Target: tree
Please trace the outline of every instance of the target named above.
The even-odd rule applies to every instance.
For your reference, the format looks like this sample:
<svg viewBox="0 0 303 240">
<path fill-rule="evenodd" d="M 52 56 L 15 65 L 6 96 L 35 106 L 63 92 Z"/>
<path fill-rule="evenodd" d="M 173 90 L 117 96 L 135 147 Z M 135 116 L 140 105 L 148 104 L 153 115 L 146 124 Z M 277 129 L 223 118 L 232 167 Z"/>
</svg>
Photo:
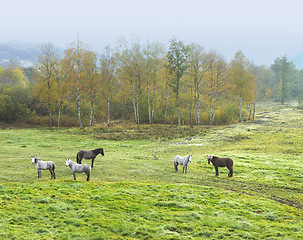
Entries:
<svg viewBox="0 0 303 240">
<path fill-rule="evenodd" d="M 4 68 L 0 67 L 0 83 L 6 84 L 12 86 L 18 85 L 21 86 L 26 86 L 28 82 L 28 80 L 26 76 L 24 74 L 23 70 L 19 67 L 12 63 L 12 64 L 9 65 L 7 69 L 2 69 Z"/>
<path fill-rule="evenodd" d="M 238 97 L 239 101 L 239 122 L 243 121 L 242 120 L 242 116 L 243 100 L 248 96 L 252 96 L 255 92 L 254 88 L 251 88 L 251 84 L 253 81 L 254 76 L 253 75 L 248 69 L 249 69 L 249 62 L 241 51 L 237 51 L 234 58 L 230 63 L 230 74 L 231 80 L 234 85 L 235 89 L 235 95 Z"/>
<path fill-rule="evenodd" d="M 89 126 L 92 126 L 94 115 L 94 108 L 95 98 L 97 94 L 99 89 L 98 85 L 99 75 L 97 71 L 97 57 L 96 53 L 92 51 L 86 50 L 85 52 L 84 50 L 83 63 L 83 70 L 85 74 L 84 77 L 83 81 L 85 81 L 86 82 L 87 90 L 86 92 L 89 97 L 90 105 L 90 117 Z"/>
<path fill-rule="evenodd" d="M 288 61 L 286 56 L 283 56 L 283 57 L 275 59 L 273 64 L 270 67 L 273 71 L 275 73 L 276 77 L 278 80 L 280 88 L 279 89 L 280 91 L 281 103 L 284 104 L 286 100 L 289 96 L 289 80 L 290 82 L 289 76 L 292 74 L 290 74 L 294 68 L 295 68 L 293 63 Z"/>
<path fill-rule="evenodd" d="M 108 46 L 104 49 L 104 53 L 101 56 L 100 62 L 101 66 L 101 77 L 104 83 L 106 89 L 107 95 L 107 120 L 108 128 L 110 125 L 110 111 L 111 107 L 110 107 L 113 88 L 112 89 L 113 82 L 115 78 L 115 75 L 117 63 L 116 58 L 113 53 L 113 52 L 109 46 Z"/>
<path fill-rule="evenodd" d="M 178 116 L 178 120 L 179 132 L 180 134 L 182 132 L 181 125 L 180 113 L 179 102 L 179 96 L 181 85 L 181 80 L 188 67 L 187 61 L 188 51 L 188 47 L 184 45 L 185 44 L 181 41 L 177 41 L 174 37 L 174 39 L 170 40 L 170 44 L 169 49 L 167 56 L 168 62 L 166 67 L 170 70 L 173 76 L 172 79 L 171 86 L 173 90 L 173 91 L 176 95 L 176 104 Z"/>
<path fill-rule="evenodd" d="M 208 90 L 210 106 L 209 109 L 209 121 L 210 125 L 214 124 L 216 112 L 218 104 L 219 98 L 220 97 L 222 93 L 226 92 L 226 91 L 228 87 L 226 81 L 227 83 L 227 64 L 223 57 L 215 52 L 213 51 L 208 54 L 211 63 L 208 69 L 206 74 L 207 78 L 206 83 Z"/>
<path fill-rule="evenodd" d="M 119 69 L 120 77 L 124 80 L 124 84 L 127 84 L 125 91 L 130 90 L 133 108 L 134 112 L 135 121 L 138 125 L 140 122 L 140 110 L 141 96 L 141 92 L 143 88 L 144 73 L 144 60 L 141 49 L 141 44 L 138 42 L 132 44 L 131 48 L 128 47 L 126 42 L 122 40 L 120 47 L 121 51 L 118 55 L 119 63 L 120 67 Z"/>
<path fill-rule="evenodd" d="M 258 99 L 271 98 L 273 97 L 274 89 L 274 84 L 273 80 L 274 76 L 274 72 L 270 69 L 264 66 L 255 66 L 254 72 L 256 76 L 256 90 L 257 90 L 256 94 Z"/>
<path fill-rule="evenodd" d="M 87 78 L 88 80 L 87 73 L 85 67 L 87 68 L 85 55 L 87 51 L 84 45 L 81 41 L 78 40 L 72 44 L 70 48 L 66 49 L 64 54 L 65 54 L 64 58 L 61 62 L 61 75 L 63 79 L 66 84 L 66 88 L 67 90 L 66 94 L 72 101 L 76 101 L 78 119 L 80 128 L 83 128 L 82 120 L 81 115 L 81 106 L 82 98 L 85 94 L 88 89 L 87 84 Z"/>
<path fill-rule="evenodd" d="M 202 81 L 202 79 L 206 71 L 205 68 L 206 60 L 203 47 L 197 44 L 192 43 L 189 46 L 188 60 L 189 66 L 189 74 L 193 82 L 194 86 L 194 96 L 195 114 L 195 118 L 196 124 L 200 124 L 200 85 Z"/>
<path fill-rule="evenodd" d="M 149 44 L 149 41 L 146 46 L 143 50 L 143 56 L 145 61 L 146 81 L 147 104 L 148 106 L 148 119 L 149 123 L 152 123 L 154 118 L 155 107 L 156 93 L 156 81 L 158 73 L 160 69 L 160 65 L 163 52 L 163 47 L 159 43 Z M 150 93 L 150 88 L 151 84 L 153 88 L 152 102 L 151 106 Z"/>
<path fill-rule="evenodd" d="M 53 125 L 52 120 L 52 111 L 54 100 L 53 102 L 56 86 L 55 88 L 56 82 L 56 72 L 58 68 L 59 62 L 59 55 L 55 52 L 53 44 L 49 43 L 47 44 L 43 44 L 41 48 L 42 54 L 38 56 L 38 60 L 36 68 L 37 68 L 37 82 L 35 88 L 38 93 L 38 97 L 42 103 L 46 105 L 48 109 L 49 119 L 49 125 L 51 126 Z"/>
</svg>

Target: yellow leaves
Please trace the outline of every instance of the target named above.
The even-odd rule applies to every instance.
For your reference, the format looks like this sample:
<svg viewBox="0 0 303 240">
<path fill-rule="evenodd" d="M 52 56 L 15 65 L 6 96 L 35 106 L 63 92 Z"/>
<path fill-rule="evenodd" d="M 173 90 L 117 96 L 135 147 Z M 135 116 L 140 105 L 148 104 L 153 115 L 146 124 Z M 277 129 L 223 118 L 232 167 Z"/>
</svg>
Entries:
<svg viewBox="0 0 303 240">
<path fill-rule="evenodd" d="M 265 97 L 268 98 L 272 98 L 273 96 L 273 91 L 269 89 L 266 89 Z"/>
<path fill-rule="evenodd" d="M 3 83 L 8 84 L 14 86 L 21 86 L 25 87 L 28 82 L 28 81 L 27 77 L 24 74 L 22 70 L 18 67 L 14 67 L 10 66 L 9 68 L 5 69 L 0 66 L 0 83 Z"/>
</svg>

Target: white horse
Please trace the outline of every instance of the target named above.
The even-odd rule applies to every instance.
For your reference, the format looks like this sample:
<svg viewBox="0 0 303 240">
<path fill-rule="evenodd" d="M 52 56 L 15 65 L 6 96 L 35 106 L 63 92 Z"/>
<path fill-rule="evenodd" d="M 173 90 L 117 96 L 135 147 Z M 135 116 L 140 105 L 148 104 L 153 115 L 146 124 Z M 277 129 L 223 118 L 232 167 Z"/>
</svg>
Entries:
<svg viewBox="0 0 303 240">
<path fill-rule="evenodd" d="M 71 171 L 72 171 L 74 176 L 74 180 L 76 180 L 75 172 L 79 173 L 83 173 L 82 172 L 86 173 L 87 177 L 87 179 L 85 180 L 89 181 L 91 172 L 91 167 L 89 165 L 85 164 L 79 164 L 74 162 L 69 159 L 66 159 L 66 167 L 70 167 Z"/>
<path fill-rule="evenodd" d="M 43 161 L 40 159 L 35 157 L 31 157 L 32 163 L 35 164 L 36 168 L 38 172 L 38 178 L 41 178 L 41 170 L 49 170 L 51 174 L 51 179 L 55 179 L 55 163 L 51 161 Z"/>
<path fill-rule="evenodd" d="M 176 172 L 178 172 L 178 167 L 179 163 L 181 165 L 183 165 L 183 174 L 185 169 L 185 173 L 187 173 L 187 167 L 192 158 L 192 155 L 187 155 L 186 157 L 182 157 L 178 155 L 176 156 L 175 156 L 174 160 L 174 164 Z"/>
</svg>

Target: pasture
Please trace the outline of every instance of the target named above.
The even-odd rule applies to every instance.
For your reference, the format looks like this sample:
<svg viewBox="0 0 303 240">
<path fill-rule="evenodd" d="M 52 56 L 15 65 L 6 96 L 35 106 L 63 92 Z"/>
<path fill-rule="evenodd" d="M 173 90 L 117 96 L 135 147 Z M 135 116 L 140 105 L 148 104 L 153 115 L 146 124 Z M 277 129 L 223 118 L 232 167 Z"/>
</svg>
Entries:
<svg viewBox="0 0 303 240">
<path fill-rule="evenodd" d="M 180 137 L 157 137 L 161 128 L 164 132 L 165 126 L 144 126 L 126 127 L 121 124 L 108 128 L 103 125 L 85 129 L 29 128 L 20 129 L 12 128 L 1 128 L 0 133 L 1 148 L 0 153 L 0 239 L 7 239 L 298 239 L 302 238 L 303 196 L 303 112 L 292 105 L 270 104 L 257 105 L 257 117 L 254 121 L 227 126 L 196 126 L 194 130 L 185 127 L 184 132 L 188 134 Z M 65 158 L 76 162 L 76 155 L 79 150 L 91 150 L 103 147 L 105 156 L 100 155 L 96 156 L 89 183 L 84 173 L 78 173 L 76 182 L 69 168 L 65 166 Z M 219 168 L 219 176 L 215 178 L 215 168 L 207 163 L 207 154 L 231 158 L 235 161 L 233 177 L 228 177 L 228 168 Z M 45 161 L 53 161 L 56 165 L 56 180 L 50 180 L 50 172 L 43 169 L 41 178 L 37 179 L 37 171 L 30 157 L 35 156 Z M 188 173 L 176 172 L 174 168 L 174 157 L 178 155 L 185 156 L 192 153 L 192 160 L 188 166 Z M 91 160 L 83 159 L 82 163 L 91 165 Z M 167 126 L 167 133 L 172 128 Z"/>
</svg>

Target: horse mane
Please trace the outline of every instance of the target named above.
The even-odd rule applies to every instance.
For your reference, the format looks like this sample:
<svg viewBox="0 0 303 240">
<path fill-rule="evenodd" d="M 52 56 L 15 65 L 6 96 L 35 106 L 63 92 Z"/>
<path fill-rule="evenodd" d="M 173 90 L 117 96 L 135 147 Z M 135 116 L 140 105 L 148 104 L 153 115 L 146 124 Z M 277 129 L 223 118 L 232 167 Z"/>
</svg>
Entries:
<svg viewBox="0 0 303 240">
<path fill-rule="evenodd" d="M 104 150 L 102 148 L 99 148 L 91 151 L 95 154 L 97 154 L 102 153 L 100 152 Z"/>
<path fill-rule="evenodd" d="M 42 160 L 36 157 L 31 157 L 35 159 L 35 164 L 39 159 L 40 161 Z"/>
</svg>

